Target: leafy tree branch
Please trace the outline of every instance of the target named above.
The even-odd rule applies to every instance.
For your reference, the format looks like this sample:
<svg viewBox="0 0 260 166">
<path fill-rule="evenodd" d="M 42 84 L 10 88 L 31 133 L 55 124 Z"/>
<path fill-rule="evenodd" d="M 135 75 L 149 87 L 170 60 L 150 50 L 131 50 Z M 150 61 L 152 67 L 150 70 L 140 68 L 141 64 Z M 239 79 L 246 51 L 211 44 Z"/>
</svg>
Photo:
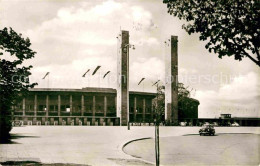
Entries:
<svg viewBox="0 0 260 166">
<path fill-rule="evenodd" d="M 206 0 L 208 1 L 200 0 L 164 0 L 163 3 L 167 4 L 168 12 L 172 15 L 181 19 L 188 21 L 188 24 L 181 26 L 190 34 L 195 33 L 199 33 L 200 35 L 199 39 L 203 41 L 207 41 L 205 48 L 210 52 L 214 51 L 220 59 L 224 56 L 234 56 L 234 59 L 241 61 L 244 57 L 248 57 L 253 62 L 260 67 L 260 55 L 259 51 L 260 43 L 260 6 L 258 0 L 247 0 L 249 1 L 241 0 Z"/>
</svg>

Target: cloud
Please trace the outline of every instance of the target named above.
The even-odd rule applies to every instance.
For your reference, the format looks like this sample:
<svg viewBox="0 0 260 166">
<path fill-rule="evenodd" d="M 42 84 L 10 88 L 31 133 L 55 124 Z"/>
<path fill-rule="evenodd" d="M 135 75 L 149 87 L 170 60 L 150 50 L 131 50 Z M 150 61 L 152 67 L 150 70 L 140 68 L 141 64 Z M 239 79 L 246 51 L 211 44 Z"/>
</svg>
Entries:
<svg viewBox="0 0 260 166">
<path fill-rule="evenodd" d="M 52 58 L 53 60 L 51 64 L 68 64 L 75 60 L 85 58 L 94 54 L 98 56 L 100 59 L 104 56 L 114 56 L 116 53 L 116 46 L 117 42 L 116 37 L 119 32 L 120 28 L 128 30 L 133 30 L 132 24 L 135 22 L 142 21 L 144 28 L 151 26 L 152 18 L 152 14 L 140 6 L 129 6 L 129 4 L 112 1 L 106 1 L 93 6 L 85 5 L 81 7 L 64 7 L 58 10 L 56 16 L 49 20 L 43 22 L 37 27 L 26 30 L 23 34 L 31 39 L 32 45 L 37 52 L 35 66 L 44 65 L 49 65 Z M 159 44 L 158 40 L 153 36 L 149 36 L 144 32 L 140 33 L 136 33 L 130 36 L 130 42 L 139 46 L 139 50 L 143 49 L 142 53 L 150 50 L 147 48 Z M 144 49 L 140 47 L 144 47 Z"/>
<path fill-rule="evenodd" d="M 94 45 L 112 45 L 117 43 L 113 40 L 118 32 L 120 27 L 127 29 L 132 29 L 132 24 L 135 22 L 142 22 L 142 26 L 146 27 L 150 26 L 152 15 L 149 11 L 144 10 L 142 7 L 138 6 L 129 7 L 127 4 L 110 1 L 106 1 L 102 3 L 91 8 L 87 6 L 79 8 L 71 7 L 62 8 L 57 11 L 57 16 L 50 20 L 45 21 L 39 26 L 37 28 L 31 29 L 25 32 L 30 38 L 35 43 L 44 41 L 50 39 L 58 39 L 73 42 L 78 42 L 83 44 Z"/>
<path fill-rule="evenodd" d="M 63 7 L 58 10 L 55 17 L 45 21 L 33 28 L 26 30 L 23 34 L 31 39 L 33 49 L 37 51 L 33 64 L 36 67 L 33 73 L 35 77 L 44 74 L 44 68 L 52 73 L 53 78 L 65 78 L 70 77 L 70 80 L 76 79 L 74 76 L 82 72 L 87 68 L 92 68 L 98 65 L 102 65 L 102 69 L 111 70 L 111 75 L 116 73 L 116 54 L 117 42 L 116 37 L 121 29 L 130 30 L 130 43 L 135 44 L 136 48 L 135 52 L 130 51 L 130 68 L 141 70 L 148 76 L 156 73 L 150 72 L 146 69 L 158 63 L 161 65 L 162 62 L 154 57 L 159 55 L 160 49 L 160 43 L 155 35 L 149 34 L 154 26 L 152 13 L 141 6 L 135 5 L 132 6 L 127 3 L 122 3 L 115 1 L 105 1 L 91 6 L 87 4 L 79 5 L 80 7 L 71 6 L 67 7 Z M 66 84 L 71 81 L 67 80 L 60 84 L 56 85 L 55 81 L 52 81 L 52 86 L 78 87 L 82 87 L 82 83 Z M 139 23 L 142 27 L 142 32 L 134 29 L 133 24 Z M 135 84 L 136 77 L 129 82 Z M 39 86 L 44 85 L 42 83 L 39 83 Z M 96 80 L 92 78 L 93 83 Z"/>
<path fill-rule="evenodd" d="M 218 91 L 209 90 L 207 91 L 197 91 L 195 98 L 196 98 L 200 101 L 199 112 L 199 117 L 218 117 L 222 113 L 230 113 L 234 116 L 249 116 L 258 117 L 260 116 L 258 112 L 260 107 L 259 100 L 260 102 L 260 89 L 259 76 L 253 72 L 248 73 L 248 74 L 235 77 L 232 82 L 228 84 L 224 84 L 220 87 Z"/>
<path fill-rule="evenodd" d="M 164 80 L 164 74 L 161 73 L 164 73 L 164 65 L 163 61 L 155 57 L 151 57 L 153 58 L 147 59 L 146 58 L 144 62 L 133 62 L 133 63 L 130 69 L 130 73 L 133 79 L 133 80 L 137 81 L 142 78 L 145 77 L 148 79 L 152 80 L 156 80 L 159 78 L 162 80 Z"/>
</svg>

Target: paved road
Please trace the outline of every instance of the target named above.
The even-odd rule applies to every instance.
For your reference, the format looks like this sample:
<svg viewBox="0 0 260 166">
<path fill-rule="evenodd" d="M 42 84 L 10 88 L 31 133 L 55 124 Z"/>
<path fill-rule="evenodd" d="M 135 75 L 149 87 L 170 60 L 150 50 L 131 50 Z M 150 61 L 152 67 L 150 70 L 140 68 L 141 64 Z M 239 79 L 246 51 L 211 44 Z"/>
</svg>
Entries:
<svg viewBox="0 0 260 166">
<path fill-rule="evenodd" d="M 149 165 L 149 163 L 145 163 L 129 155 L 125 154 L 122 150 L 123 145 L 127 142 L 135 139 L 154 136 L 154 127 L 145 126 L 141 127 L 131 127 L 130 132 L 127 127 L 97 126 L 28 126 L 24 127 L 15 127 L 11 132 L 14 136 L 13 143 L 0 145 L 0 162 L 11 160 L 28 160 L 39 161 L 45 163 L 70 163 L 94 165 Z M 186 134 L 197 134 L 199 127 L 160 127 L 160 136 L 164 137 L 179 136 Z M 246 128 L 241 127 L 237 128 L 223 128 L 217 129 L 217 132 L 227 133 L 231 132 L 236 133 L 242 132 L 245 133 L 260 133 L 260 128 L 252 127 L 254 128 Z"/>
<path fill-rule="evenodd" d="M 183 136 L 165 137 L 160 139 L 160 146 L 161 164 L 166 165 L 259 165 L 260 161 L 259 146 L 260 134 L 219 134 L 215 136 L 205 136 L 193 135 Z M 133 142 L 125 146 L 124 150 L 127 154 L 150 161 L 155 162 L 154 143 L 154 139 L 147 139 Z"/>
</svg>

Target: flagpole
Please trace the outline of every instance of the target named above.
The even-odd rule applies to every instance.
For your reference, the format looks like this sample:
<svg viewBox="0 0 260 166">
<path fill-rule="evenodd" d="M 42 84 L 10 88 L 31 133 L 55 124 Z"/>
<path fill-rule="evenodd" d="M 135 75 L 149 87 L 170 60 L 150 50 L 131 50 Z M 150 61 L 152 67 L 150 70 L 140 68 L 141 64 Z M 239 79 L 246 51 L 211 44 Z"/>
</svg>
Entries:
<svg viewBox="0 0 260 166">
<path fill-rule="evenodd" d="M 48 78 L 47 87 L 49 90 L 49 75 L 51 74 L 48 74 Z"/>
<path fill-rule="evenodd" d="M 100 89 L 101 80 L 100 77 L 101 77 L 100 74 L 100 72 L 97 74 L 98 78 L 98 85 Z"/>
<path fill-rule="evenodd" d="M 92 77 L 88 76 L 88 84 L 87 82 L 89 88 L 91 85 L 91 78 Z M 91 75 L 90 73 L 89 75 Z"/>
<path fill-rule="evenodd" d="M 108 75 L 107 82 L 108 88 L 110 88 L 110 77 Z"/>
<path fill-rule="evenodd" d="M 47 88 L 49 88 L 49 73 L 48 71 L 42 79 L 44 79 L 48 76 L 47 84 Z"/>
<path fill-rule="evenodd" d="M 87 76 L 88 77 L 87 82 L 88 82 L 87 85 L 89 88 L 90 80 L 89 79 L 91 78 Z"/>
</svg>

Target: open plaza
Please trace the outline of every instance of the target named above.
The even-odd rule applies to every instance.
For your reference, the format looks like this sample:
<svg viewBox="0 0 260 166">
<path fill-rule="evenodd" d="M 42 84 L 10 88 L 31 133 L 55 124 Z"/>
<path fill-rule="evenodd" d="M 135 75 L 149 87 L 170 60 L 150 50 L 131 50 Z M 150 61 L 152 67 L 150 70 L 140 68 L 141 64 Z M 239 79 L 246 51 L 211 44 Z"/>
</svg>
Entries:
<svg viewBox="0 0 260 166">
<path fill-rule="evenodd" d="M 133 126 L 128 131 L 126 126 L 27 126 L 23 127 L 14 127 L 12 131 L 12 140 L 8 143 L 0 145 L 0 161 L 2 164 L 9 161 L 27 161 L 45 163 L 59 163 L 91 165 L 154 165 L 155 156 L 154 155 L 154 126 Z M 174 127 L 160 126 L 161 165 L 185 165 L 193 163 L 199 165 L 233 165 L 237 164 L 248 165 L 259 165 L 259 141 L 260 127 L 216 127 L 216 136 L 199 136 L 198 131 L 200 127 Z"/>
</svg>

